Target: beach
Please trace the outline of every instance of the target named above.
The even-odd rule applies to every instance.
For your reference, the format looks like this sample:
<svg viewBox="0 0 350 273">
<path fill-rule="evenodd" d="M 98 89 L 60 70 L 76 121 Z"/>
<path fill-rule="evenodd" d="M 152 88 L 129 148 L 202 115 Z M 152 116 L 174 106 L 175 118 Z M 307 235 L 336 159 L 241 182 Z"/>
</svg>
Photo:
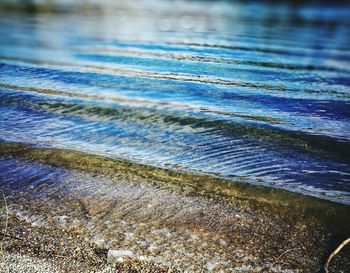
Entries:
<svg viewBox="0 0 350 273">
<path fill-rule="evenodd" d="M 322 269 L 325 259 L 346 236 L 349 229 L 349 210 L 347 206 L 275 189 L 227 181 L 213 177 L 170 171 L 120 160 L 115 160 L 73 151 L 31 147 L 27 145 L 12 143 L 1 143 L 1 173 L 5 183 L 1 184 L 7 203 L 7 215 L 2 201 L 2 230 L 5 259 L 11 268 L 29 268 L 38 264 L 51 267 L 58 272 L 103 272 L 127 265 L 143 268 L 144 272 L 168 272 L 169 268 L 183 272 L 213 271 L 218 272 L 318 272 Z M 115 263 L 107 263 L 107 253 L 112 249 L 132 251 L 136 257 Z M 330 264 L 336 269 L 330 272 L 345 272 L 349 264 L 348 248 Z M 121 272 L 136 272 L 126 266 Z M 8 223 L 5 235 L 3 223 Z M 28 183 L 31 179 L 39 182 L 32 184 Z M 17 171 L 11 171 L 15 163 Z"/>
</svg>

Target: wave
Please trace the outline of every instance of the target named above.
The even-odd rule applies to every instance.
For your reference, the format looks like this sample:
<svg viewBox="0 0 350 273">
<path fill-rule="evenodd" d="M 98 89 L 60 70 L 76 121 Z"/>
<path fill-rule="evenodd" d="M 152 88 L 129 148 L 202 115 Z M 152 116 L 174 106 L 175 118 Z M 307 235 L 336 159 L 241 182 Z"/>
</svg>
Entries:
<svg viewBox="0 0 350 273">
<path fill-rule="evenodd" d="M 52 14 L 40 11 L 17 14 L 2 14 L 0 21 L 3 27 L 0 32 L 4 38 L 0 42 L 0 138 L 6 142 L 19 142 L 46 147 L 72 150 L 112 158 L 119 158 L 153 166 L 193 173 L 209 174 L 228 179 L 290 190 L 348 204 L 350 188 L 349 157 L 350 99 L 349 64 L 350 59 L 347 9 L 333 8 L 326 13 L 319 6 L 310 12 L 308 7 L 297 8 L 298 14 L 288 7 L 286 14 L 279 8 L 261 4 L 259 13 L 252 6 L 212 3 L 216 8 L 204 12 L 194 3 L 184 17 L 173 12 L 168 5 L 143 7 L 126 4 L 120 9 L 103 10 L 98 4 L 96 10 L 63 11 Z"/>
</svg>

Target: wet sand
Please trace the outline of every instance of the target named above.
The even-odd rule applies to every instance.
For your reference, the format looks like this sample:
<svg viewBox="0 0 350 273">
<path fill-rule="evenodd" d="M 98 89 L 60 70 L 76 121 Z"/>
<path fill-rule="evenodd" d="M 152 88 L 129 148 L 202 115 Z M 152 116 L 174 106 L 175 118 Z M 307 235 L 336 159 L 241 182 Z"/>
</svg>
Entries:
<svg viewBox="0 0 350 273">
<path fill-rule="evenodd" d="M 46 272 L 48 267 L 53 272 L 162 272 L 227 272 L 320 272 L 327 257 L 342 240 L 349 236 L 350 226 L 350 210 L 348 206 L 284 191 L 228 181 L 214 177 L 170 171 L 118 159 L 112 159 L 73 151 L 34 147 L 22 144 L 1 142 L 0 147 L 0 188 L 6 197 L 7 207 L 1 199 L 1 231 L 5 262 L 1 269 L 6 271 L 6 263 L 15 272 L 30 272 L 30 268 L 40 264 L 44 269 L 37 267 L 31 272 Z M 139 258 L 125 263 L 113 265 L 107 263 L 107 253 L 109 249 L 131 250 Z M 349 248 L 345 248 L 331 263 L 330 272 L 345 272 L 350 266 Z"/>
</svg>

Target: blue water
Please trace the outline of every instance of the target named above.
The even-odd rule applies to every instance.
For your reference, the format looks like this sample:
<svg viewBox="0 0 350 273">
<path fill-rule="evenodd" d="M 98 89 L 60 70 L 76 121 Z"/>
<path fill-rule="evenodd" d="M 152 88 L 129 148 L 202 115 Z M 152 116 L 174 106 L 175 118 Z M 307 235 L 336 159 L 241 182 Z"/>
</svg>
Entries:
<svg viewBox="0 0 350 273">
<path fill-rule="evenodd" d="M 2 11 L 0 18 L 0 140 L 22 142 L 40 146 L 72 149 L 117 158 L 123 158 L 141 163 L 192 172 L 209 173 L 234 180 L 284 189 L 335 201 L 350 204 L 350 15 L 350 6 L 330 6 L 249 4 L 211 1 L 147 1 L 135 4 L 105 2 L 100 4 L 83 5 L 73 4 L 67 6 L 67 1 L 56 1 L 56 6 L 27 11 L 14 9 Z"/>
</svg>

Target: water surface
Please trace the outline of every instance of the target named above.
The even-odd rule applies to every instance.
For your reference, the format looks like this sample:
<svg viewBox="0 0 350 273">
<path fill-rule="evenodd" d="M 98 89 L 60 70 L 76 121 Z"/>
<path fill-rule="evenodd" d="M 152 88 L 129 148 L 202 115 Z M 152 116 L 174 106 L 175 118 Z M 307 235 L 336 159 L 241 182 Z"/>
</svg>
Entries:
<svg viewBox="0 0 350 273">
<path fill-rule="evenodd" d="M 141 163 L 192 172 L 207 173 L 235 180 L 285 189 L 344 203 L 350 204 L 350 28 L 349 6 L 298 6 L 197 1 L 180 2 L 148 1 L 136 4 L 115 3 L 67 6 L 58 1 L 57 6 L 27 11 L 2 11 L 0 18 L 0 139 L 4 141 L 21 142 L 50 147 L 70 149 L 117 158 L 123 158 Z"/>
</svg>

